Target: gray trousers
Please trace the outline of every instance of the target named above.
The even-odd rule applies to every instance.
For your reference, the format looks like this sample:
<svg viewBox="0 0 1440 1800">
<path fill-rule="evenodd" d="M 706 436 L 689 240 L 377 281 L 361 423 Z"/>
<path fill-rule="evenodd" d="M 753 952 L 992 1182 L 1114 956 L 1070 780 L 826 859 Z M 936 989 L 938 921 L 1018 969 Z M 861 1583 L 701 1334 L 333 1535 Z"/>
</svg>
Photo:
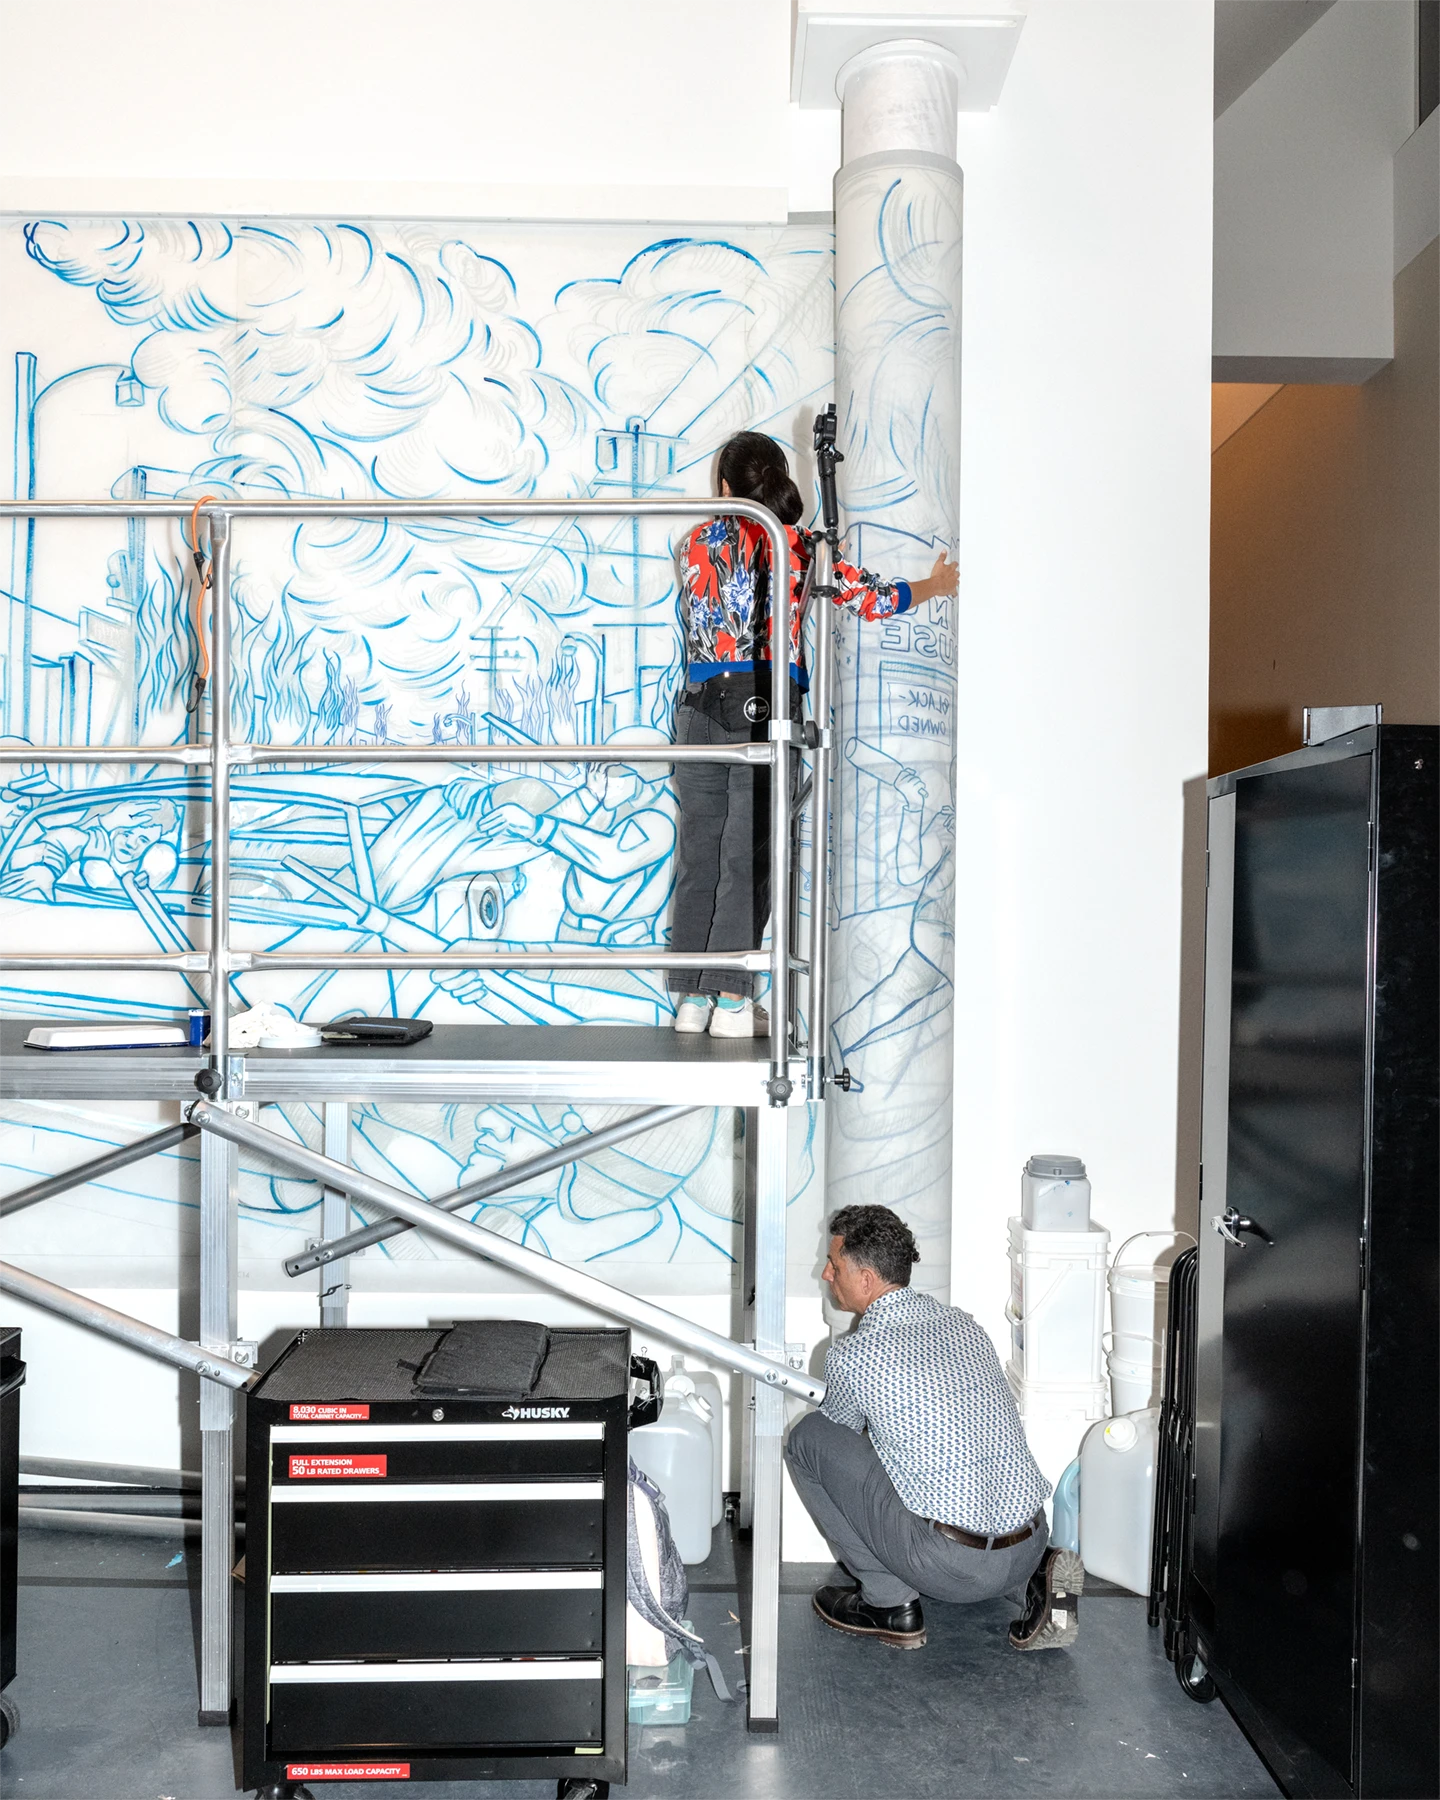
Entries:
<svg viewBox="0 0 1440 1800">
<path fill-rule="evenodd" d="M 770 910 L 769 834 L 770 830 L 770 772 L 767 768 L 730 764 L 679 763 L 674 768 L 673 785 L 678 809 L 676 867 L 670 946 L 676 952 L 733 952 L 759 950 Z M 680 744 L 719 746 L 766 740 L 767 727 L 764 723 L 732 729 L 683 701 L 676 706 L 674 740 Z M 668 989 L 675 994 L 692 993 L 754 995 L 755 976 L 750 972 L 699 968 L 667 971 Z M 791 800 L 796 789 L 797 758 L 791 757 Z"/>
<path fill-rule="evenodd" d="M 812 1411 L 792 1427 L 785 1457 L 798 1494 L 841 1565 L 859 1582 L 863 1600 L 881 1608 L 898 1607 L 922 1595 L 946 1602 L 972 1603 L 1022 1589 L 1038 1566 L 1049 1541 L 1044 1521 L 1032 1536 L 1006 1549 L 978 1549 L 956 1543 L 903 1505 L 869 1438 Z"/>
</svg>

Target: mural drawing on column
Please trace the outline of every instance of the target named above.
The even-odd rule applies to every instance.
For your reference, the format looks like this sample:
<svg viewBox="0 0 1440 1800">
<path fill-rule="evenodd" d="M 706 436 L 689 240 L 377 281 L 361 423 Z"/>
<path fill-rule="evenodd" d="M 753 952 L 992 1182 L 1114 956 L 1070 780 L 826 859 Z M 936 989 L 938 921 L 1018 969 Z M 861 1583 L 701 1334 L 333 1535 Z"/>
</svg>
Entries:
<svg viewBox="0 0 1440 1800">
<path fill-rule="evenodd" d="M 11 494 L 47 498 L 630 496 L 710 492 L 714 450 L 746 426 L 803 447 L 833 377 L 831 234 L 804 226 L 651 241 L 638 229 L 30 219 L 0 229 L 6 369 L 14 372 Z M 233 527 L 234 735 L 238 741 L 328 745 L 623 742 L 638 747 L 635 766 L 241 767 L 234 782 L 232 910 L 237 948 L 420 952 L 475 945 L 664 945 L 675 827 L 666 769 L 642 754 L 666 741 L 681 659 L 670 538 L 661 521 L 240 520 Z M 179 521 L 14 521 L 0 597 L 0 732 L 8 743 L 198 743 L 208 734 L 208 696 L 194 707 L 200 659 L 192 549 Z M 204 942 L 208 902 L 203 782 L 167 769 L 36 764 L 0 770 L 0 932 L 15 949 L 175 950 Z M 476 1209 L 486 1224 L 572 1262 L 644 1266 L 642 1285 L 694 1293 L 728 1286 L 734 1250 L 734 1121 L 705 1111 Z M 665 1024 L 671 1015 L 659 976 L 636 973 L 269 973 L 239 976 L 240 1001 L 276 1000 L 312 1021 L 363 1011 L 473 1022 Z M 481 1176 L 617 1115 L 596 1106 L 356 1107 L 355 1160 L 381 1177 L 429 1194 Z M 87 1275 L 69 1201 L 19 1215 L 6 1241 L 29 1262 L 65 1255 L 69 1281 L 101 1280 L 129 1256 L 131 1280 L 183 1249 L 193 1145 L 85 1191 L 105 1242 Z M 0 1006 L 7 1015 L 173 1017 L 206 998 L 199 977 L 0 975 Z M 10 1102 L 0 1119 L 7 1188 L 97 1154 L 138 1131 L 98 1100 L 79 1107 Z M 318 1191 L 242 1161 L 241 1260 L 251 1285 L 281 1286 L 277 1263 L 316 1231 Z M 918 796 L 917 828 L 894 855 L 918 893 L 936 881 L 936 795 Z M 367 1255 L 432 1288 L 448 1253 L 411 1232 Z M 898 965 L 863 1035 L 905 1028 Z M 315 1109 L 295 1105 L 274 1125 L 318 1144 Z"/>
<path fill-rule="evenodd" d="M 917 1235 L 922 1257 L 914 1282 L 948 1297 L 949 1269 L 955 847 L 955 600 L 942 600 L 867 632 L 842 623 L 838 659 L 838 744 L 835 814 L 836 857 L 831 1052 L 860 1086 L 844 1102 L 827 1108 L 827 1179 L 833 1204 L 880 1200 L 899 1209 Z M 869 156 L 840 172 L 836 182 L 837 402 L 844 462 L 840 490 L 850 551 L 867 566 L 905 575 L 927 572 L 937 551 L 952 549 L 957 531 L 962 207 L 961 171 L 939 156 Z"/>
</svg>

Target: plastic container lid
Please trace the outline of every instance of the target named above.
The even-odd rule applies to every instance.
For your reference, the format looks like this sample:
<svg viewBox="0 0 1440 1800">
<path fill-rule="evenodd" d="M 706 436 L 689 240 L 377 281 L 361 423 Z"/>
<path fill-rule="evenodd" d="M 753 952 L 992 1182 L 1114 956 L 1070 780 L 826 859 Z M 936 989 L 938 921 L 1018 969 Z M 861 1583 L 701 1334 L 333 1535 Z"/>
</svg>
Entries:
<svg viewBox="0 0 1440 1800">
<path fill-rule="evenodd" d="M 1074 1156 L 1051 1154 L 1038 1154 L 1030 1156 L 1023 1173 L 1036 1177 L 1067 1180 L 1085 1178 L 1086 1171 L 1083 1159 Z"/>
</svg>

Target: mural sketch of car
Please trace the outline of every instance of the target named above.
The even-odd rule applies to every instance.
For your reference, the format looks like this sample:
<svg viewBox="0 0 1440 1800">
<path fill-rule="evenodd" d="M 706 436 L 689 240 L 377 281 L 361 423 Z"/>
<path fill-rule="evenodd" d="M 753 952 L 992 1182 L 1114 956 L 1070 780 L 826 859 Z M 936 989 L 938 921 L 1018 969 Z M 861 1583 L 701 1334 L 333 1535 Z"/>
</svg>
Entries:
<svg viewBox="0 0 1440 1800">
<path fill-rule="evenodd" d="M 343 952 L 369 946 L 411 954 L 471 947 L 663 943 L 675 826 L 663 798 L 664 766 L 639 762 L 516 774 L 501 766 L 432 782 L 379 772 L 262 772 L 232 780 L 231 909 L 238 949 Z M 49 942 L 69 936 L 107 949 L 184 951 L 203 944 L 209 905 L 202 776 L 183 775 L 65 790 L 31 781 L 0 794 L 0 900 L 40 908 Z M 500 1023 L 656 1023 L 667 1005 L 659 978 L 633 971 L 577 973 L 368 973 L 337 970 L 308 975 L 265 971 L 235 981 L 241 999 L 279 999 L 299 1016 L 336 1017 L 343 1008 L 416 1015 L 442 988 L 452 1001 Z"/>
<path fill-rule="evenodd" d="M 250 948 L 311 947 L 334 934 L 376 936 L 376 926 L 444 946 L 458 937 L 482 941 L 502 938 L 509 904 L 525 887 L 524 865 L 544 849 L 503 839 L 492 847 L 478 843 L 475 824 L 450 799 L 458 784 L 438 787 L 384 773 L 307 776 L 261 774 L 232 781 L 232 913 L 237 924 L 253 926 Z M 0 815 L 0 899 L 44 906 L 49 934 L 73 917 L 77 940 L 119 950 L 155 945 L 169 952 L 196 947 L 208 916 L 207 843 L 188 832 L 189 820 L 202 818 L 207 782 L 187 774 L 69 789 L 6 789 L 6 815 Z M 547 785 L 523 777 L 484 784 L 475 808 L 475 783 L 464 783 L 473 810 L 553 799 Z"/>
</svg>

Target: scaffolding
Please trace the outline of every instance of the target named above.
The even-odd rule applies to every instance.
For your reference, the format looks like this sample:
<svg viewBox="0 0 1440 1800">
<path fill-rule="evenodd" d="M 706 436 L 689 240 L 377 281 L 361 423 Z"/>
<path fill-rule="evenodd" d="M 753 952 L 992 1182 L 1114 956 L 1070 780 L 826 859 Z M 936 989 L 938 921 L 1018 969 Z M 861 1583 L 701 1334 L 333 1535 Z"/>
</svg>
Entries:
<svg viewBox="0 0 1440 1800">
<path fill-rule="evenodd" d="M 200 1721 L 219 1725 L 232 1718 L 231 1573 L 235 1528 L 232 1394 L 254 1380 L 253 1349 L 237 1337 L 238 1148 L 322 1183 L 322 1241 L 285 1267 L 338 1271 L 321 1304 L 321 1324 L 343 1325 L 343 1259 L 365 1245 L 415 1226 L 550 1289 L 737 1371 L 744 1379 L 741 1521 L 751 1526 L 748 1721 L 753 1730 L 777 1728 L 782 1441 L 785 1395 L 818 1403 L 824 1384 L 786 1360 L 785 1315 L 789 1109 L 826 1096 L 828 859 L 833 641 L 828 618 L 817 625 L 809 723 L 792 722 L 788 703 L 790 559 L 786 529 L 771 511 L 747 500 L 660 498 L 408 502 L 205 500 L 196 510 L 182 501 L 0 502 L 0 518 L 205 518 L 210 540 L 212 710 L 208 744 L 0 747 L 0 764 L 180 766 L 209 784 L 209 946 L 132 954 L 0 955 L 0 967 L 17 971 L 171 971 L 205 979 L 212 1013 L 209 1047 L 24 1056 L 28 1020 L 0 1022 L 0 1098 L 182 1101 L 186 1120 L 0 1201 L 2 1217 L 200 1132 L 199 1344 L 175 1337 L 3 1263 L 0 1288 L 200 1376 L 201 1574 Z M 698 520 L 745 517 L 764 529 L 770 546 L 772 700 L 767 740 L 725 747 L 571 744 L 317 746 L 234 742 L 231 711 L 232 535 L 240 519 L 442 520 L 483 522 L 533 517 Z M 750 766 L 769 774 L 770 948 L 725 954 L 594 947 L 502 952 L 241 951 L 231 947 L 230 797 L 235 770 L 291 764 L 676 764 L 688 761 Z M 470 1203 L 698 1108 L 744 1108 L 747 1125 L 741 1339 L 734 1341 L 454 1215 Z M 229 1038 L 231 978 L 248 970 L 592 971 L 692 969 L 700 959 L 710 968 L 769 975 L 769 1040 L 681 1039 L 667 1029 L 626 1026 L 437 1027 L 428 1039 L 400 1050 L 234 1051 Z M 346 1164 L 350 1104 L 397 1101 L 586 1101 L 641 1106 L 641 1113 L 429 1202 L 366 1176 Z M 261 1106 L 300 1099 L 323 1108 L 324 1155 L 260 1125 Z M 797 956 L 796 817 L 810 807 L 808 956 Z M 359 1233 L 344 1230 L 351 1198 L 379 1207 L 383 1218 Z M 811 594 L 829 593 L 829 546 L 817 541 Z M 792 808 L 791 773 L 804 755 L 811 768 Z"/>
</svg>

